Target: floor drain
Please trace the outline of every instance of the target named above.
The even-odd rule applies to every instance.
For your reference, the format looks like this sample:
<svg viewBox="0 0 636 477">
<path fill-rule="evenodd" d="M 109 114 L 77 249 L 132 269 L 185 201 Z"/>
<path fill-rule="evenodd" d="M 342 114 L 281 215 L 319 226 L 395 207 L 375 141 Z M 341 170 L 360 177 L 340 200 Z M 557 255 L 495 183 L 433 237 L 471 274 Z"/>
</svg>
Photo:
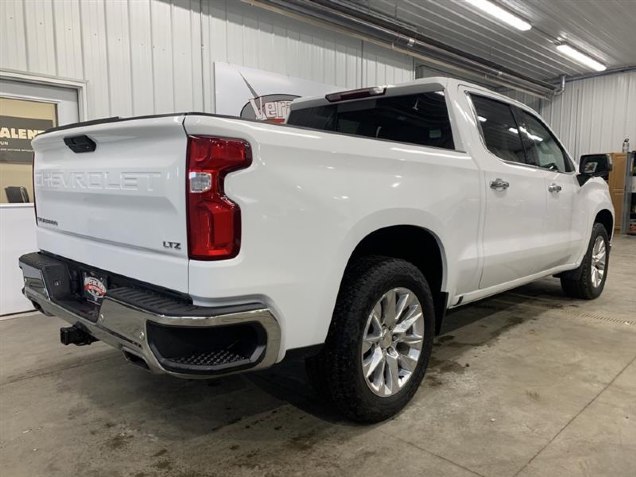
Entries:
<svg viewBox="0 0 636 477">
<path fill-rule="evenodd" d="M 582 311 L 578 308 L 570 307 L 563 307 L 561 308 L 555 307 L 555 303 L 550 300 L 542 300 L 537 303 L 536 298 L 532 297 L 535 302 L 533 303 L 528 303 L 496 299 L 496 301 L 503 303 L 507 305 L 525 307 L 550 311 L 555 311 L 569 316 L 575 318 L 591 319 L 595 320 L 636 327 L 636 320 L 618 317 L 614 317 L 599 313 Z M 522 295 L 515 295 L 521 297 L 525 297 Z"/>
</svg>

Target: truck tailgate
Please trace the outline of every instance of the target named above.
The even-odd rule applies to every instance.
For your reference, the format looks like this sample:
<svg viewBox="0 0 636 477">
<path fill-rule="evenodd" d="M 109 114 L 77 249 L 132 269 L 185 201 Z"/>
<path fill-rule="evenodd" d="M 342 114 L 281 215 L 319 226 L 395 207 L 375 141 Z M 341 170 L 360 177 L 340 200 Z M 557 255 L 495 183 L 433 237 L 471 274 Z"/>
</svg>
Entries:
<svg viewBox="0 0 636 477">
<path fill-rule="evenodd" d="M 187 139 L 183 126 L 184 115 L 152 117 L 92 124 L 54 131 L 38 136 L 33 142 L 35 154 L 35 186 L 38 247 L 42 250 L 108 271 L 182 292 L 188 292 L 188 271 L 185 178 Z M 64 140 L 90 145 L 91 140 L 95 145 L 94 151 L 76 152 Z"/>
</svg>

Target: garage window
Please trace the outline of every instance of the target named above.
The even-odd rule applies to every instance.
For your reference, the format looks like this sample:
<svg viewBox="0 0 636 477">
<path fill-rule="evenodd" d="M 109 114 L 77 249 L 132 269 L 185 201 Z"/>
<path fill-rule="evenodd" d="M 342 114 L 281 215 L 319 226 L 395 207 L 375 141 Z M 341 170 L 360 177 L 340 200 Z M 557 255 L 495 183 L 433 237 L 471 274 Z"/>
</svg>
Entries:
<svg viewBox="0 0 636 477">
<path fill-rule="evenodd" d="M 444 96 L 440 91 L 421 94 L 362 100 L 296 110 L 291 112 L 287 124 L 353 135 L 448 149 L 454 149 L 454 144 L 449 116 Z"/>
</svg>

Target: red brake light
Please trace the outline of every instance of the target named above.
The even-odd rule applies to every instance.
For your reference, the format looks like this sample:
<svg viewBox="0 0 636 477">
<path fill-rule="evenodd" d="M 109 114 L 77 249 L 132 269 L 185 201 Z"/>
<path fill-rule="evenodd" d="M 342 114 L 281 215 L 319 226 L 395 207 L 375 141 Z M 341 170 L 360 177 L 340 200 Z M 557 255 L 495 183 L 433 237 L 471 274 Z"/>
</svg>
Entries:
<svg viewBox="0 0 636 477">
<path fill-rule="evenodd" d="M 241 238 L 241 215 L 239 206 L 224 195 L 224 179 L 228 173 L 249 167 L 252 161 L 250 144 L 240 139 L 232 139 L 204 136 L 188 136 L 188 147 L 186 188 L 188 228 L 188 244 L 189 258 L 197 260 L 219 260 L 232 258 L 239 254 Z"/>
<path fill-rule="evenodd" d="M 346 91 L 339 92 L 328 94 L 324 97 L 330 102 L 336 102 L 340 101 L 364 98 L 374 96 L 380 96 L 386 94 L 386 87 L 377 86 L 377 87 L 364 88 Z"/>
</svg>

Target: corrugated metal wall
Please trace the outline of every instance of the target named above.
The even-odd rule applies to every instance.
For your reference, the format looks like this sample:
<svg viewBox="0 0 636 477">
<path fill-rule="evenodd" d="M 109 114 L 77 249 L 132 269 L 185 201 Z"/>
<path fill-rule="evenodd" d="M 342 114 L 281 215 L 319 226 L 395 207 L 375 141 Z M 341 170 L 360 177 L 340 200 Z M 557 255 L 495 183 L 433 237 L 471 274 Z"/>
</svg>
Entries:
<svg viewBox="0 0 636 477">
<path fill-rule="evenodd" d="M 625 138 L 629 138 L 632 149 L 636 149 L 636 71 L 631 71 L 585 79 L 566 83 L 565 93 L 550 100 L 542 100 L 527 94 L 514 91 L 503 92 L 508 96 L 526 104 L 538 111 L 563 142 L 574 159 L 586 153 L 620 152 Z"/>
<path fill-rule="evenodd" d="M 559 136 L 574 158 L 587 153 L 620 152 L 624 138 L 630 138 L 632 149 L 636 149 L 636 71 L 632 71 L 566 83 L 566 91 L 549 102 L 543 100 L 541 110 L 542 115 Z"/>
<path fill-rule="evenodd" d="M 214 111 L 213 62 L 220 61 L 242 65 L 348 88 L 383 83 L 397 83 L 414 79 L 413 58 L 263 10 L 235 0 L 0 0 L 0 68 L 87 81 L 88 118 L 150 114 L 189 110 Z"/>
<path fill-rule="evenodd" d="M 235 0 L 0 0 L 0 68 L 87 81 L 88 117 L 93 118 L 118 115 L 127 116 L 190 110 L 214 111 L 213 62 L 221 61 L 252 67 L 348 88 L 407 81 L 414 77 L 413 60 L 409 57 L 257 8 Z M 565 93 L 550 102 L 511 93 L 516 98 L 539 110 L 562 139 L 574 157 L 584 153 L 620 150 L 623 139 L 628 136 L 636 146 L 636 71 L 568 83 Z"/>
</svg>

